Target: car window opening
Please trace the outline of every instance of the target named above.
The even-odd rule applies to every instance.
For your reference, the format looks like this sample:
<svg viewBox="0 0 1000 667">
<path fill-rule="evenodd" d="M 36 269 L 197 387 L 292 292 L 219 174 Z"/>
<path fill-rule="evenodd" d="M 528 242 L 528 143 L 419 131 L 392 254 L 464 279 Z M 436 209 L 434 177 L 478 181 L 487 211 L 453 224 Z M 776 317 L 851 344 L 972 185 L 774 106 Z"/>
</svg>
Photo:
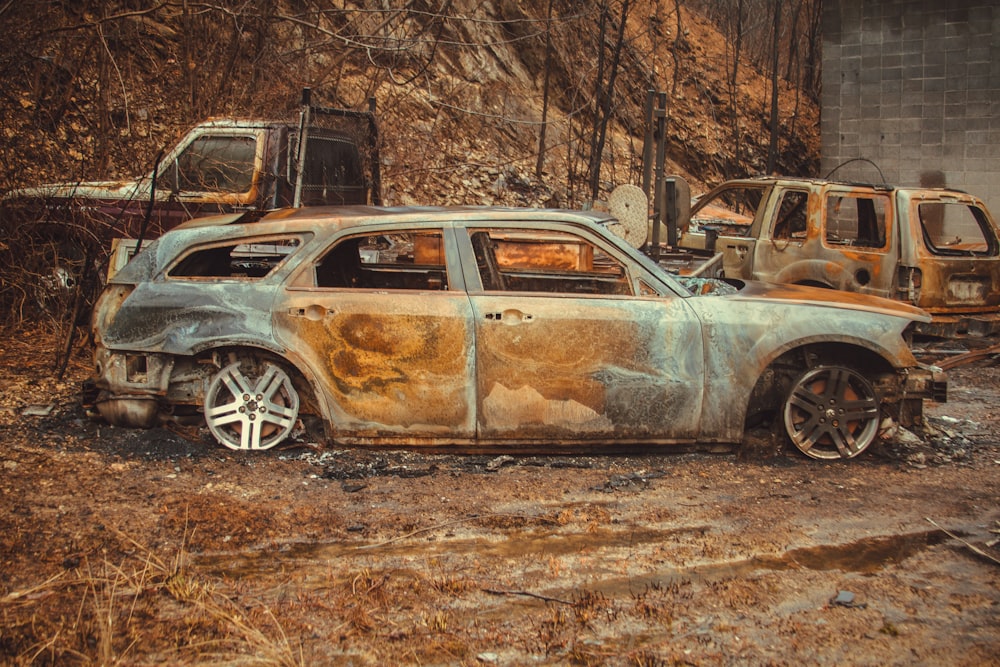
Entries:
<svg viewBox="0 0 1000 667">
<path fill-rule="evenodd" d="M 512 230 L 494 230 L 473 230 L 471 238 L 483 287 L 487 291 L 533 292 L 605 295 L 632 295 L 633 291 L 624 268 L 618 261 L 585 239 L 563 232 L 547 232 L 543 235 Z"/>
<path fill-rule="evenodd" d="M 441 231 L 421 231 L 350 237 L 339 242 L 320 260 L 315 269 L 316 286 L 323 288 L 395 289 L 432 291 L 449 289 Z"/>
<path fill-rule="evenodd" d="M 918 205 L 918 214 L 926 245 L 932 253 L 940 255 L 982 255 L 995 256 L 998 252 L 998 243 L 990 231 L 990 226 L 982 210 L 977 207 L 961 203 L 937 202 L 925 202 Z"/>
<path fill-rule="evenodd" d="M 806 237 L 807 225 L 807 214 L 808 192 L 789 190 L 782 194 L 781 201 L 775 214 L 775 222 L 773 226 L 773 238 L 781 240 L 801 240 Z"/>
<path fill-rule="evenodd" d="M 845 245 L 864 248 L 881 249 L 886 248 L 886 211 L 888 207 L 887 197 L 852 197 L 830 194 L 826 199 L 825 242 L 830 245 Z"/>
<path fill-rule="evenodd" d="M 242 242 L 195 250 L 184 257 L 168 271 L 167 275 L 171 278 L 217 278 L 260 279 L 270 274 L 301 241 L 297 238 L 283 238 L 279 239 L 267 239 L 252 243 Z"/>
</svg>

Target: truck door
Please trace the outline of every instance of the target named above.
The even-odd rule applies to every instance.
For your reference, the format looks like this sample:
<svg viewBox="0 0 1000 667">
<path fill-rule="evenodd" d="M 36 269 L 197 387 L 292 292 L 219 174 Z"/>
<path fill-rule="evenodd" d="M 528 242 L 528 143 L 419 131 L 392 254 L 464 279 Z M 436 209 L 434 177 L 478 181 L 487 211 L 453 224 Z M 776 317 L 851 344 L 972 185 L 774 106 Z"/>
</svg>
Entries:
<svg viewBox="0 0 1000 667">
<path fill-rule="evenodd" d="M 156 219 L 162 231 L 195 217 L 257 208 L 263 159 L 263 132 L 250 129 L 221 127 L 196 129 L 160 163 L 157 185 L 157 199 L 159 203 L 155 211 Z"/>
</svg>

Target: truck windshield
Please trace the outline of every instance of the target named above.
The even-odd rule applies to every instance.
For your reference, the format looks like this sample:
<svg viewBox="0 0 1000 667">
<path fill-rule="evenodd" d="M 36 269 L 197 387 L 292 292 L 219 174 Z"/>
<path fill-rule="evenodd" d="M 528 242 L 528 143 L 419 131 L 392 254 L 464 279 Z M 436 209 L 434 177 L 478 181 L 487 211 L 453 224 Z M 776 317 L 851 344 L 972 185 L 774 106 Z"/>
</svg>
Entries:
<svg viewBox="0 0 1000 667">
<path fill-rule="evenodd" d="M 168 171 L 168 176 L 179 191 L 203 192 L 248 192 L 252 186 L 256 148 L 256 137 L 250 136 L 219 135 L 197 137 L 176 159 L 176 174 Z"/>
</svg>

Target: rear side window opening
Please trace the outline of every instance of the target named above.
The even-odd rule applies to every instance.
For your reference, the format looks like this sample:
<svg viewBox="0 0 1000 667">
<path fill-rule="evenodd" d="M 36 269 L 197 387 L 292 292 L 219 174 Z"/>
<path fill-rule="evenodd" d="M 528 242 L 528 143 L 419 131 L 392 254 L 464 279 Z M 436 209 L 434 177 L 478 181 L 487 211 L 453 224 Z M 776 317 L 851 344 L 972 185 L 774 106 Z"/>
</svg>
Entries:
<svg viewBox="0 0 1000 667">
<path fill-rule="evenodd" d="M 933 254 L 949 256 L 996 256 L 998 252 L 998 243 L 984 211 L 976 206 L 960 202 L 930 201 L 917 204 L 917 212 L 926 246 Z"/>
<path fill-rule="evenodd" d="M 830 246 L 848 246 L 879 250 L 887 248 L 886 220 L 887 212 L 890 208 L 888 196 L 855 196 L 844 193 L 830 193 L 825 197 L 824 242 Z"/>
<path fill-rule="evenodd" d="M 303 240 L 296 236 L 243 240 L 201 248 L 197 248 L 185 255 L 168 270 L 167 277 L 174 279 L 220 279 L 259 280 L 271 274 L 293 250 L 301 245 Z"/>
</svg>

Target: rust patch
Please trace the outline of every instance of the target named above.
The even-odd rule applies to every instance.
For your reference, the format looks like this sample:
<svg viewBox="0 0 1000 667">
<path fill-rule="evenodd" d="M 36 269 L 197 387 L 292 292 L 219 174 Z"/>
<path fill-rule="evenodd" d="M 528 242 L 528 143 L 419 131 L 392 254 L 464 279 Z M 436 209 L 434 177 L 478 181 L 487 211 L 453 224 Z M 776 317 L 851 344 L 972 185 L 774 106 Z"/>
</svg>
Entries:
<svg viewBox="0 0 1000 667">
<path fill-rule="evenodd" d="M 360 312 L 350 307 L 350 299 L 341 294 L 337 310 L 320 318 L 312 317 L 281 318 L 283 327 L 291 327 L 304 354 L 321 375 L 319 379 L 322 389 L 328 392 L 333 406 L 334 423 L 338 428 L 361 433 L 405 433 L 409 434 L 455 432 L 461 437 L 471 432 L 473 421 L 471 410 L 471 337 L 465 317 L 453 311 L 454 301 L 445 299 L 451 305 L 422 314 Z M 397 297 L 385 295 L 387 301 Z"/>
</svg>

